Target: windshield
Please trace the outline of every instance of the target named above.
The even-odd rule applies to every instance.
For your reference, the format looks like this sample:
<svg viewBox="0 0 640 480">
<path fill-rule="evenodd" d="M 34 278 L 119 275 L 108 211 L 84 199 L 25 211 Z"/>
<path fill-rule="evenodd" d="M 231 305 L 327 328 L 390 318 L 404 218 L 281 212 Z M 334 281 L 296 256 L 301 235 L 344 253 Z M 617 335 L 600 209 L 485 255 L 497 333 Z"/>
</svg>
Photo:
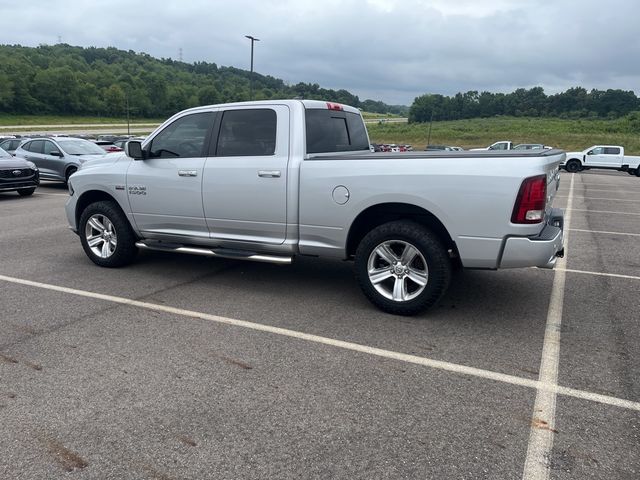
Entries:
<svg viewBox="0 0 640 480">
<path fill-rule="evenodd" d="M 7 152 L 4 149 L 0 148 L 0 158 L 12 158 L 12 156 Z"/>
<path fill-rule="evenodd" d="M 105 150 L 104 150 L 95 144 L 89 141 L 80 139 L 73 139 L 71 140 L 58 140 L 58 144 L 61 146 L 65 153 L 72 155 L 104 155 L 106 154 Z"/>
</svg>

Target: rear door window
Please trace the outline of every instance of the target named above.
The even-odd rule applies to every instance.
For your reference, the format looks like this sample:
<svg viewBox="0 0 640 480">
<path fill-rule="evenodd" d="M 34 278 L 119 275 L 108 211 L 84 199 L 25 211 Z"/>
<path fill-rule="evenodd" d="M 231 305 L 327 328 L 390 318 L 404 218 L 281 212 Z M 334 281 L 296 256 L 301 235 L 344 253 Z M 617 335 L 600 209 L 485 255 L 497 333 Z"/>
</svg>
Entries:
<svg viewBox="0 0 640 480">
<path fill-rule="evenodd" d="M 42 153 L 43 151 L 44 141 L 42 140 L 35 140 L 25 144 L 24 149 L 33 153 Z"/>
<path fill-rule="evenodd" d="M 275 111 L 271 109 L 244 109 L 225 111 L 222 117 L 217 144 L 216 156 L 271 156 L 275 154 L 277 127 L 277 116 Z"/>
<path fill-rule="evenodd" d="M 363 150 L 369 150 L 369 144 L 365 126 L 359 114 L 349 112 L 319 109 L 307 109 L 305 114 L 306 120 L 306 137 L 307 153 L 322 153 Z"/>
<path fill-rule="evenodd" d="M 604 153 L 610 155 L 619 155 L 620 153 L 620 148 L 612 147 L 605 147 L 604 149 Z"/>
</svg>

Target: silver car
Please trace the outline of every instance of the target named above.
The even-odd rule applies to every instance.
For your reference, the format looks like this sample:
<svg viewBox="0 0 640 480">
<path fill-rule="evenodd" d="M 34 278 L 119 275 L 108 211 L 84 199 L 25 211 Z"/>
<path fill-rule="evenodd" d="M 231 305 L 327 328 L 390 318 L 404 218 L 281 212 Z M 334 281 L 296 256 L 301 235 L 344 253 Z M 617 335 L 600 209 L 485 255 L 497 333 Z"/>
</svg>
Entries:
<svg viewBox="0 0 640 480">
<path fill-rule="evenodd" d="M 19 146 L 19 145 L 29 139 L 25 138 L 8 138 L 0 142 L 0 147 L 11 155 L 15 155 L 15 151 Z"/>
<path fill-rule="evenodd" d="M 20 157 L 32 162 L 39 168 L 41 180 L 58 180 L 66 183 L 71 175 L 86 161 L 104 157 L 108 153 L 94 143 L 83 139 L 63 137 L 56 138 L 42 138 L 29 140 L 18 147 L 15 152 L 15 157 Z"/>
</svg>

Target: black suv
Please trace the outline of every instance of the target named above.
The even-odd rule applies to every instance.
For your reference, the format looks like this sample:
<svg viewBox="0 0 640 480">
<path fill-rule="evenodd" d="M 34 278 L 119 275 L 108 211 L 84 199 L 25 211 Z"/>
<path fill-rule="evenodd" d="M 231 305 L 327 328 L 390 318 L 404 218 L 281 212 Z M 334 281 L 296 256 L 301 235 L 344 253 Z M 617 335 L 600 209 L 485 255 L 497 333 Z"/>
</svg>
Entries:
<svg viewBox="0 0 640 480">
<path fill-rule="evenodd" d="M 0 192 L 11 191 L 16 191 L 22 196 L 27 196 L 33 194 L 40 181 L 38 168 L 33 163 L 11 155 L 4 150 L 0 148 Z"/>
</svg>

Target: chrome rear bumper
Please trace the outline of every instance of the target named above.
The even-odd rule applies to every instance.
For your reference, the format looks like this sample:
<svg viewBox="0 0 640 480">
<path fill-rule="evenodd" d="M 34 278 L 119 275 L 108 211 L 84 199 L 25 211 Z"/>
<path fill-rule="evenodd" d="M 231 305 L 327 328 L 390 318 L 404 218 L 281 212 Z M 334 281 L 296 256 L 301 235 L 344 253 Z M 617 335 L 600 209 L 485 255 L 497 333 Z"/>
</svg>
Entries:
<svg viewBox="0 0 640 480">
<path fill-rule="evenodd" d="M 559 209 L 553 209 L 552 214 L 548 217 L 547 223 L 539 234 L 534 237 L 510 237 L 506 239 L 500 263 L 498 268 L 508 268 L 529 267 L 533 266 L 541 268 L 553 268 L 557 262 L 557 258 L 564 256 L 563 232 L 564 224 L 564 220 L 563 211 Z"/>
</svg>

